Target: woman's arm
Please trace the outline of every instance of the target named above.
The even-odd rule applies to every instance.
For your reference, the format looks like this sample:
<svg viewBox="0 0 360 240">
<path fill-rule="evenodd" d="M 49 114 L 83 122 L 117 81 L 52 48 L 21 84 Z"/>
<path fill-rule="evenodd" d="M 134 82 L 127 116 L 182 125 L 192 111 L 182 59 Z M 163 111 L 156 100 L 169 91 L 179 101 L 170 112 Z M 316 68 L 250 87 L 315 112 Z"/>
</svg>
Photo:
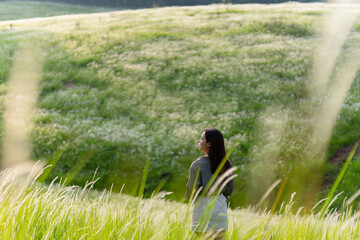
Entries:
<svg viewBox="0 0 360 240">
<path fill-rule="evenodd" d="M 235 180 L 234 179 L 230 180 L 225 186 L 223 190 L 222 188 L 222 191 L 221 191 L 226 198 L 230 198 L 231 195 L 233 191 L 235 183 Z M 225 182 L 227 178 L 232 176 L 234 174 L 229 175 L 226 179 L 225 177 Z M 232 164 L 230 162 L 230 168 L 232 168 Z"/>
<path fill-rule="evenodd" d="M 231 195 L 233 191 L 235 182 L 233 178 L 232 180 L 229 181 L 224 188 L 222 192 L 223 194 L 226 198 L 230 198 Z"/>
<path fill-rule="evenodd" d="M 185 196 L 189 199 L 193 190 L 196 191 L 198 190 L 200 186 L 202 186 L 201 182 L 201 178 L 200 165 L 198 162 L 193 162 L 189 170 L 189 176 L 188 181 L 186 187 L 186 191 Z"/>
</svg>

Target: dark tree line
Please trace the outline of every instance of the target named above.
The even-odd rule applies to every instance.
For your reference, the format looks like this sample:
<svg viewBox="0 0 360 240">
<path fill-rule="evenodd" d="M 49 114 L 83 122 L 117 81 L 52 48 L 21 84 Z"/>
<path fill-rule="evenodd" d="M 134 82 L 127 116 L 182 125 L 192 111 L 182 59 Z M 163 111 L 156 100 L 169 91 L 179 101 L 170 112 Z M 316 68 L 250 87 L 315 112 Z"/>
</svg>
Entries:
<svg viewBox="0 0 360 240">
<path fill-rule="evenodd" d="M 55 2 L 82 5 L 107 6 L 121 7 L 144 8 L 158 6 L 183 6 L 202 5 L 218 3 L 222 3 L 222 0 L 37 0 L 35 1 L 50 2 Z M 226 0 L 223 2 L 236 4 L 243 3 L 281 3 L 291 1 L 289 0 Z M 324 0 L 297 0 L 297 2 L 320 2 Z M 7 1 L 5 0 L 0 0 L 1 1 Z"/>
</svg>

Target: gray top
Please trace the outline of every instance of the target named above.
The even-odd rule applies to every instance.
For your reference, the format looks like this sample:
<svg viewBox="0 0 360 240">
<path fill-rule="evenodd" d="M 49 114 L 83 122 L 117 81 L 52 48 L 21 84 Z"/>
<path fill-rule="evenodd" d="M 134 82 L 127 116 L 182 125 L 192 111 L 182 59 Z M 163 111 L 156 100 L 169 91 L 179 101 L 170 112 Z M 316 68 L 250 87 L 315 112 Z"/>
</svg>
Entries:
<svg viewBox="0 0 360 240">
<path fill-rule="evenodd" d="M 186 197 L 190 197 L 192 190 L 196 180 L 195 191 L 197 191 L 201 186 L 204 188 L 206 187 L 209 181 L 212 176 L 211 170 L 210 159 L 207 157 L 200 157 L 200 158 L 193 162 L 189 170 L 189 177 L 186 190 Z M 234 186 L 234 179 L 232 179 L 232 180 L 228 182 L 221 192 L 226 198 L 229 198 L 232 193 Z M 196 178 L 196 176 L 199 169 L 199 175 L 197 179 Z M 216 182 L 217 178 L 216 179 L 214 182 Z"/>
</svg>

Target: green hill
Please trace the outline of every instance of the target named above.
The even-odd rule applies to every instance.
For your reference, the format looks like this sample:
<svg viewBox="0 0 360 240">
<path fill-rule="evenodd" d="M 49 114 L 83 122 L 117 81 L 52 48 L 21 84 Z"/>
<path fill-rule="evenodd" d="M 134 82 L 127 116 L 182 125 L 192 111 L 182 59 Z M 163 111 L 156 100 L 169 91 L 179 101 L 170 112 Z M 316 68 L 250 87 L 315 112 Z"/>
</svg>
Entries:
<svg viewBox="0 0 360 240">
<path fill-rule="evenodd" d="M 120 10 L 120 8 L 102 7 L 83 6 L 77 5 L 66 4 L 45 2 L 29 1 L 0 1 L 0 21 L 20 19 L 31 18 L 46 17 L 62 15 L 87 13 L 106 12 Z"/>
<path fill-rule="evenodd" d="M 306 95 L 305 83 L 312 65 L 312 57 L 316 44 L 319 21 L 329 7 L 323 4 L 300 4 L 293 3 L 278 5 L 214 5 L 210 6 L 162 8 L 46 18 L 39 20 L 21 20 L 12 22 L 13 31 L 3 30 L 0 34 L 0 81 L 4 90 L 19 39 L 31 32 L 42 32 L 48 46 L 48 55 L 45 62 L 36 125 L 32 135 L 34 148 L 32 158 L 46 160 L 58 155 L 59 160 L 48 178 L 49 182 L 56 176 L 69 177 L 69 173 L 78 173 L 71 183 L 82 185 L 93 178 L 95 170 L 100 178 L 94 186 L 98 188 L 111 188 L 119 192 L 125 182 L 124 193 L 134 193 L 140 180 L 145 161 L 151 160 L 146 190 L 148 195 L 158 187 L 174 192 L 171 197 L 178 199 L 183 197 L 190 163 L 201 155 L 197 150 L 197 141 L 205 127 L 215 127 L 223 131 L 228 150 L 236 141 L 240 143 L 230 157 L 233 164 L 239 167 L 233 201 L 234 206 L 244 204 L 244 189 L 249 179 L 249 167 L 257 137 L 258 120 L 264 111 L 273 107 L 285 108 L 299 103 Z M 351 144 L 360 136 L 360 116 L 356 104 L 359 100 L 359 76 L 357 76 L 336 125 L 329 149 L 329 154 L 343 146 Z M 0 23 L 0 28 L 5 29 L 9 23 Z M 358 33 L 358 21 L 352 32 Z M 58 151 L 65 146 L 65 151 Z"/>
</svg>

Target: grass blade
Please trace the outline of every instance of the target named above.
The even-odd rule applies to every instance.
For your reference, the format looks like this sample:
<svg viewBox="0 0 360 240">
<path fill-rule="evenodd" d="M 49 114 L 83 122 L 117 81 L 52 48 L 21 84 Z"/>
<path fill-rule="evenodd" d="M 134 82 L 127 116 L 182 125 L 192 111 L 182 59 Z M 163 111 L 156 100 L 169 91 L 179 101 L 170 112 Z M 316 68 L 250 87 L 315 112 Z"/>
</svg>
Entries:
<svg viewBox="0 0 360 240">
<path fill-rule="evenodd" d="M 324 204 L 321 211 L 320 218 L 321 218 L 324 216 L 325 212 L 329 205 L 334 195 L 336 190 L 344 175 L 357 149 L 360 142 L 360 141 L 357 141 L 354 145 L 348 157 L 347 158 L 341 171 L 337 177 L 327 197 L 327 199 Z"/>
<path fill-rule="evenodd" d="M 39 177 L 37 180 L 38 182 L 43 183 L 46 179 L 48 175 L 49 175 L 56 164 L 62 155 L 65 151 L 67 149 L 68 143 L 63 144 L 65 145 L 60 146 L 57 150 L 49 160 L 47 166 L 48 166 Z"/>
</svg>

